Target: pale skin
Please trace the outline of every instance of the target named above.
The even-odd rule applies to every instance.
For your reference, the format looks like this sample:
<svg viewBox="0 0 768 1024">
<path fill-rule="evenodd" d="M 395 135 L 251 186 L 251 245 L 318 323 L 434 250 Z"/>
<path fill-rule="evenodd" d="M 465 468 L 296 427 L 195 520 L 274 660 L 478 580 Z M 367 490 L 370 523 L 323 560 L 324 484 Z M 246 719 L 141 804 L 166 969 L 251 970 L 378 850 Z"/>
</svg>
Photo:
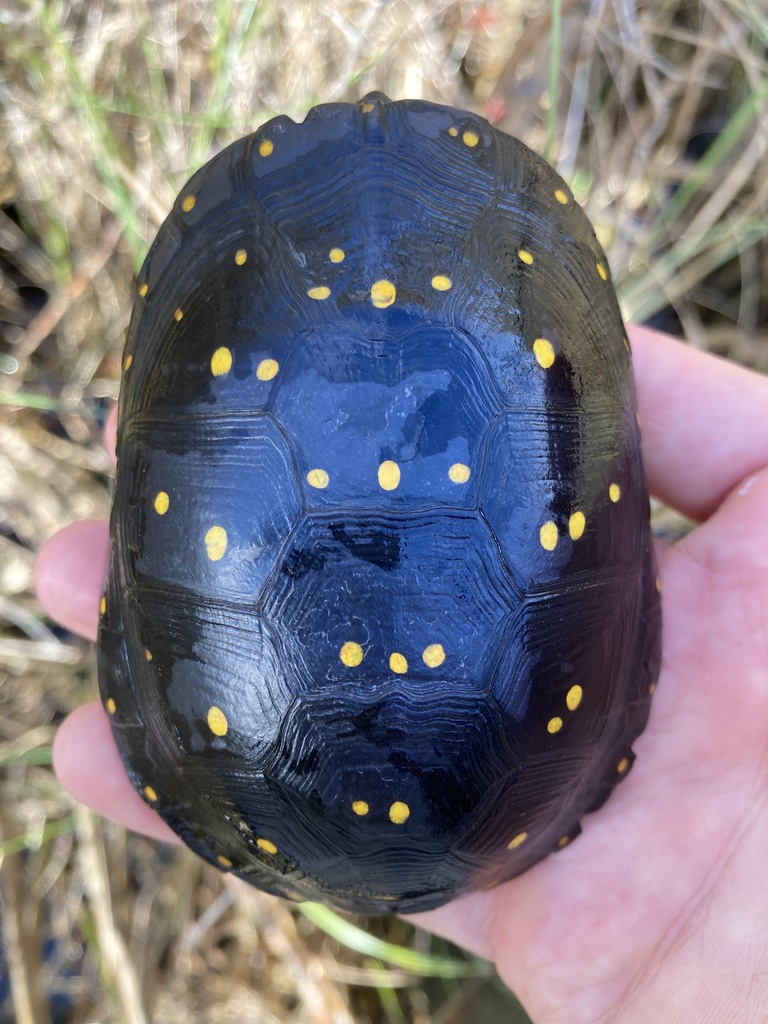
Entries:
<svg viewBox="0 0 768 1024">
<path fill-rule="evenodd" d="M 644 329 L 631 329 L 646 469 L 652 492 L 700 523 L 683 541 L 659 550 L 664 622 L 663 666 L 648 728 L 634 745 L 638 761 L 602 810 L 583 821 L 583 833 L 572 845 L 496 890 L 468 895 L 443 908 L 410 919 L 493 961 L 537 1024 L 703 1024 L 749 1024 L 768 1020 L 768 483 L 768 380 Z M 60 780 L 75 798 L 135 830 L 171 842 L 178 840 L 134 791 L 124 773 L 100 702 L 79 707 L 58 730 L 53 759 Z M 41 603 L 54 619 L 90 640 L 95 637 L 107 549 L 107 524 L 90 520 L 71 524 L 41 548 L 36 581 Z M 107 445 L 113 444 L 114 419 L 108 429 Z"/>
</svg>

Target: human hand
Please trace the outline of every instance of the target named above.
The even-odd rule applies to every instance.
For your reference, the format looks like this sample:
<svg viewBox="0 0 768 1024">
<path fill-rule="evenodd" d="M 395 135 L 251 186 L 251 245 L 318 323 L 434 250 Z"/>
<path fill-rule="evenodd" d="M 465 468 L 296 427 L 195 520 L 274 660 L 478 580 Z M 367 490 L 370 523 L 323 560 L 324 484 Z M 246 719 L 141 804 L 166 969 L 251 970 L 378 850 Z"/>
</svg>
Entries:
<svg viewBox="0 0 768 1024">
<path fill-rule="evenodd" d="M 701 524 L 686 537 L 660 553 L 664 625 L 662 672 L 648 727 L 634 745 L 638 758 L 630 774 L 599 813 L 586 817 L 580 839 L 516 879 L 490 891 L 470 894 L 438 910 L 409 918 L 492 960 L 537 1024 L 760 1022 L 768 1019 L 768 889 L 763 880 L 768 827 L 768 380 L 641 328 L 631 329 L 646 468 L 652 492 Z M 99 701 L 79 707 L 60 728 L 53 752 L 58 777 L 73 796 L 104 814 L 153 837 L 179 841 L 129 784 Z M 53 618 L 84 636 L 95 639 L 108 543 L 106 523 L 90 521 L 73 524 L 52 538 L 40 552 L 37 569 L 38 596 Z"/>
</svg>

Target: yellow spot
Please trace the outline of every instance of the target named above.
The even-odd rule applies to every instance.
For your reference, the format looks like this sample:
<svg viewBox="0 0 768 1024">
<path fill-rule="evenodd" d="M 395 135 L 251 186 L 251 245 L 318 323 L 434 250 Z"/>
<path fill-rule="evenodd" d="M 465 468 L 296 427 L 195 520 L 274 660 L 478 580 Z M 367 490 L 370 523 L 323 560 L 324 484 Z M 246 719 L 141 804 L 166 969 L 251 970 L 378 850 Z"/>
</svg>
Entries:
<svg viewBox="0 0 768 1024">
<path fill-rule="evenodd" d="M 154 504 L 155 511 L 160 515 L 164 515 L 167 511 L 169 507 L 169 495 L 164 491 L 159 491 L 155 497 Z"/>
<path fill-rule="evenodd" d="M 657 684 L 658 683 L 654 682 L 650 684 L 649 689 L 649 694 L 652 695 L 656 692 L 657 686 Z"/>
<path fill-rule="evenodd" d="M 462 138 L 462 142 L 469 147 L 473 147 L 477 145 L 479 141 L 479 137 L 477 133 L 473 131 L 467 131 L 463 132 Z"/>
<path fill-rule="evenodd" d="M 662 587 L 661 581 L 659 576 L 657 576 L 655 582 L 656 589 L 658 593 L 661 593 Z"/>
<path fill-rule="evenodd" d="M 228 732 L 228 724 L 226 716 L 218 706 L 211 706 L 208 711 L 207 718 L 207 722 L 210 729 L 216 736 L 223 737 Z"/>
<path fill-rule="evenodd" d="M 364 816 L 368 814 L 370 809 L 367 801 L 357 800 L 352 802 L 352 808 L 354 813 L 359 816 Z"/>
<path fill-rule="evenodd" d="M 522 249 L 518 251 L 518 256 L 522 262 L 528 265 L 533 264 L 533 256 L 528 250 Z"/>
<path fill-rule="evenodd" d="M 538 338 L 534 341 L 533 348 L 533 352 L 537 361 L 542 368 L 547 369 L 553 365 L 555 358 L 555 353 L 551 342 L 543 338 Z"/>
<path fill-rule="evenodd" d="M 615 503 L 619 501 L 621 495 L 621 491 L 620 486 L 616 483 L 611 483 L 609 487 L 609 497 L 611 501 Z"/>
<path fill-rule="evenodd" d="M 606 268 L 602 262 L 596 262 L 596 268 L 598 273 L 600 277 L 603 281 L 607 281 L 608 275 Z"/>
<path fill-rule="evenodd" d="M 443 647 L 440 643 L 427 646 L 422 655 L 423 660 L 430 668 L 439 667 L 445 660 L 446 655 Z"/>
<path fill-rule="evenodd" d="M 460 463 L 454 463 L 449 467 L 448 474 L 449 478 L 453 483 L 460 484 L 465 483 L 470 479 L 471 471 L 467 465 Z"/>
<path fill-rule="evenodd" d="M 573 711 L 578 707 L 581 702 L 583 694 L 583 688 L 577 684 L 570 688 L 566 696 L 566 704 L 569 710 Z"/>
<path fill-rule="evenodd" d="M 263 851 L 273 855 L 277 853 L 277 848 L 275 844 L 268 840 L 260 837 L 256 841 L 257 846 Z"/>
<path fill-rule="evenodd" d="M 562 727 L 563 723 L 562 718 L 556 716 L 548 721 L 547 726 L 547 730 L 550 734 L 554 734 L 560 731 Z"/>
<path fill-rule="evenodd" d="M 212 373 L 215 377 L 224 375 L 231 369 L 232 363 L 232 353 L 227 347 L 220 347 L 214 352 L 210 364 Z"/>
<path fill-rule="evenodd" d="M 365 102 L 362 106 L 362 113 L 368 113 L 374 110 L 374 104 L 371 102 Z"/>
<path fill-rule="evenodd" d="M 326 286 L 318 286 L 312 288 L 307 291 L 307 295 L 311 298 L 317 300 L 323 300 L 329 297 L 331 289 Z"/>
<path fill-rule="evenodd" d="M 259 380 L 266 381 L 273 379 L 279 371 L 279 365 L 277 361 L 271 358 L 268 358 L 260 361 L 256 371 L 256 375 Z"/>
<path fill-rule="evenodd" d="M 447 275 L 434 275 L 431 281 L 431 284 L 434 289 L 440 291 L 446 291 L 452 288 L 452 281 Z"/>
<path fill-rule="evenodd" d="M 556 546 L 558 538 L 558 533 L 556 524 L 552 521 L 547 521 L 540 529 L 540 543 L 545 550 L 552 551 Z"/>
<path fill-rule="evenodd" d="M 247 251 L 244 249 L 238 249 L 235 254 L 235 261 L 237 265 L 241 266 L 246 263 L 247 257 Z"/>
<path fill-rule="evenodd" d="M 100 603 L 100 614 L 105 614 L 106 610 L 106 597 L 102 596 Z"/>
<path fill-rule="evenodd" d="M 109 715 L 114 715 L 116 711 L 116 704 L 115 700 L 111 697 L 109 697 L 106 702 L 106 709 Z"/>
<path fill-rule="evenodd" d="M 158 801 L 158 797 L 157 793 L 151 785 L 147 785 L 143 787 L 143 792 L 147 800 L 153 803 Z"/>
<path fill-rule="evenodd" d="M 151 662 L 153 660 L 153 656 L 151 652 L 148 648 L 145 648 L 145 658 L 147 662 Z"/>
<path fill-rule="evenodd" d="M 629 759 L 625 757 L 619 761 L 616 771 L 620 774 L 624 774 L 628 770 L 629 766 Z"/>
<path fill-rule="evenodd" d="M 396 801 L 389 807 L 389 819 L 395 824 L 402 824 L 407 820 L 410 815 L 410 809 L 406 803 L 400 801 Z"/>
<path fill-rule="evenodd" d="M 406 673 L 408 666 L 407 659 L 402 654 L 394 651 L 390 656 L 389 661 L 390 670 L 396 673 L 401 674 Z"/>
<path fill-rule="evenodd" d="M 563 190 L 559 188 L 555 190 L 554 195 L 558 203 L 564 205 L 568 203 L 568 197 L 567 193 Z"/>
<path fill-rule="evenodd" d="M 348 641 L 343 644 L 339 652 L 339 656 L 342 663 L 349 667 L 355 667 L 361 664 L 364 654 L 362 647 L 357 642 Z"/>
<path fill-rule="evenodd" d="M 508 844 L 508 849 L 514 849 L 518 847 L 526 840 L 528 836 L 528 832 L 521 832 L 514 837 Z"/>
<path fill-rule="evenodd" d="M 174 319 L 178 322 L 183 318 L 184 314 L 182 308 L 177 308 L 174 312 Z"/>
<path fill-rule="evenodd" d="M 266 157 L 272 154 L 274 147 L 273 142 L 269 139 L 265 139 L 260 143 L 259 148 L 259 153 L 262 157 Z"/>
<path fill-rule="evenodd" d="M 572 540 L 578 540 L 583 534 L 586 522 L 584 513 L 580 511 L 576 511 L 571 516 L 569 520 L 569 533 Z"/>
<path fill-rule="evenodd" d="M 217 860 L 220 865 L 224 868 L 232 868 L 232 861 L 224 855 L 217 855 Z"/>
<path fill-rule="evenodd" d="M 228 538 L 226 530 L 219 525 L 215 525 L 208 530 L 205 536 L 205 542 L 208 556 L 211 561 L 217 561 L 221 559 L 226 551 Z"/>
<path fill-rule="evenodd" d="M 378 308 L 385 308 L 394 303 L 396 296 L 396 289 L 393 283 L 385 279 L 380 279 L 373 284 L 371 288 L 371 299 L 374 306 Z"/>
<path fill-rule="evenodd" d="M 453 137 L 457 137 L 459 133 L 458 128 L 454 127 L 456 126 L 451 126 L 448 130 L 449 135 Z"/>
<path fill-rule="evenodd" d="M 626 333 L 623 339 L 625 348 L 627 352 L 631 355 L 631 351 L 632 351 L 630 342 Z"/>
<path fill-rule="evenodd" d="M 400 481 L 400 468 L 394 461 L 386 460 L 379 465 L 378 472 L 378 481 L 383 490 L 394 490 L 398 485 Z"/>
<path fill-rule="evenodd" d="M 148 292 L 148 283 L 143 283 L 139 288 L 139 294 L 142 298 L 146 296 Z"/>
<path fill-rule="evenodd" d="M 337 247 L 333 247 L 329 252 L 329 258 L 331 262 L 335 264 L 342 262 L 345 258 L 345 253 L 343 249 Z"/>
<path fill-rule="evenodd" d="M 558 848 L 561 849 L 568 845 L 571 841 L 571 837 L 566 835 L 566 836 L 561 837 L 557 844 Z"/>
<path fill-rule="evenodd" d="M 190 212 L 194 208 L 196 201 L 196 197 L 192 194 L 185 196 L 182 202 L 182 210 L 185 212 Z"/>
<path fill-rule="evenodd" d="M 329 474 L 323 469 L 316 468 L 309 471 L 306 478 L 309 484 L 314 488 L 323 489 L 327 487 L 329 482 Z"/>
<path fill-rule="evenodd" d="M 123 371 L 126 372 L 130 367 L 132 363 L 133 358 L 130 354 L 125 357 L 123 368 Z"/>
</svg>

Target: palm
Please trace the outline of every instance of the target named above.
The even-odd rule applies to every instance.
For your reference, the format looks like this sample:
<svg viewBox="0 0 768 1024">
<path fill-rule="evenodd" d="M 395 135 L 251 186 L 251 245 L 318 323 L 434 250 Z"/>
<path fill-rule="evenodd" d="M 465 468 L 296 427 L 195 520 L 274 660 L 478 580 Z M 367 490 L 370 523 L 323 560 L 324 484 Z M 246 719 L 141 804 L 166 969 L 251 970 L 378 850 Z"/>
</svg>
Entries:
<svg viewBox="0 0 768 1024">
<path fill-rule="evenodd" d="M 648 473 L 654 491 L 704 523 L 661 556 L 664 624 L 664 661 L 649 727 L 635 745 L 638 760 L 629 776 L 599 813 L 587 819 L 580 840 L 512 882 L 418 917 L 419 922 L 492 959 L 537 1022 L 658 1021 L 763 1020 L 768 1012 L 768 940 L 762 934 L 768 915 L 768 890 L 760 878 L 768 842 L 768 816 L 764 783 L 768 753 L 768 381 L 635 330 L 636 367 Z M 121 770 L 101 707 L 90 704 L 69 719 L 57 738 L 56 765 L 63 782 L 81 799 L 138 829 L 168 838 L 168 830 L 132 791 Z M 40 558 L 38 580 L 42 600 L 56 617 L 87 635 L 94 633 L 106 535 L 101 524 L 78 524 L 51 541 Z M 93 567 L 79 578 L 64 568 L 90 547 Z M 98 732 L 97 743 L 82 744 L 84 731 Z"/>
<path fill-rule="evenodd" d="M 760 969 L 758 946 L 755 964 L 739 962 L 740 952 L 729 948 L 730 916 L 736 929 L 749 914 L 756 923 L 768 919 L 768 898 L 756 884 L 765 860 L 768 831 L 764 784 L 768 713 L 766 618 L 768 578 L 762 578 L 762 604 L 749 589 L 750 575 L 754 581 L 749 538 L 737 522 L 738 510 L 722 511 L 734 528 L 725 532 L 710 523 L 664 556 L 665 661 L 649 729 L 635 747 L 638 757 L 633 772 L 600 813 L 587 821 L 583 838 L 495 893 L 484 893 L 425 917 L 424 922 L 460 941 L 467 932 L 467 918 L 476 923 L 471 942 L 492 958 L 537 1021 L 698 1021 L 724 1018 L 681 1013 L 714 968 L 702 958 L 702 937 L 708 917 L 721 922 L 718 974 L 742 973 Z M 768 499 L 768 473 L 762 476 L 763 503 Z M 676 997 L 684 1001 L 673 1013 Z M 717 533 L 726 533 L 721 547 Z"/>
</svg>

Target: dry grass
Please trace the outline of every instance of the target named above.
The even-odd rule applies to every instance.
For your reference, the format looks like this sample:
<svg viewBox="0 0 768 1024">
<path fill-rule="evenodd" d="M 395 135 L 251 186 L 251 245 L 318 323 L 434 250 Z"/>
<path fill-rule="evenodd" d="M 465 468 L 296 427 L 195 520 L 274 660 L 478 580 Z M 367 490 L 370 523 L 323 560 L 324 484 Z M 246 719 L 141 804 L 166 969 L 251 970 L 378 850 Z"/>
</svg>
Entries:
<svg viewBox="0 0 768 1024">
<path fill-rule="evenodd" d="M 32 594 L 33 552 L 55 529 L 74 519 L 107 513 L 110 469 L 99 439 L 106 408 L 117 396 L 119 357 L 130 305 L 131 277 L 183 180 L 219 147 L 280 111 L 299 118 L 314 101 L 357 98 L 371 88 L 483 110 L 554 161 L 588 210 L 607 248 L 628 316 L 682 328 L 690 342 L 768 370 L 766 269 L 768 97 L 768 23 L 753 0 L 661 0 L 640 6 L 620 0 L 564 1 L 561 25 L 548 2 L 455 0 L 294 0 L 292 4 L 146 0 L 7 0 L 0 10 L 0 756 L 0 879 L 6 966 L 0 965 L 0 1022 L 290 1022 L 515 1020 L 515 1005 L 485 969 L 399 921 L 364 923 L 368 933 L 403 947 L 355 950 L 282 901 L 239 890 L 186 854 L 157 847 L 72 805 L 50 771 L 50 743 L 56 721 L 94 693 L 92 651 L 45 620 Z M 455 962 L 407 960 L 409 952 L 453 957 Z M 560 33 L 560 61 L 551 56 Z"/>
</svg>

